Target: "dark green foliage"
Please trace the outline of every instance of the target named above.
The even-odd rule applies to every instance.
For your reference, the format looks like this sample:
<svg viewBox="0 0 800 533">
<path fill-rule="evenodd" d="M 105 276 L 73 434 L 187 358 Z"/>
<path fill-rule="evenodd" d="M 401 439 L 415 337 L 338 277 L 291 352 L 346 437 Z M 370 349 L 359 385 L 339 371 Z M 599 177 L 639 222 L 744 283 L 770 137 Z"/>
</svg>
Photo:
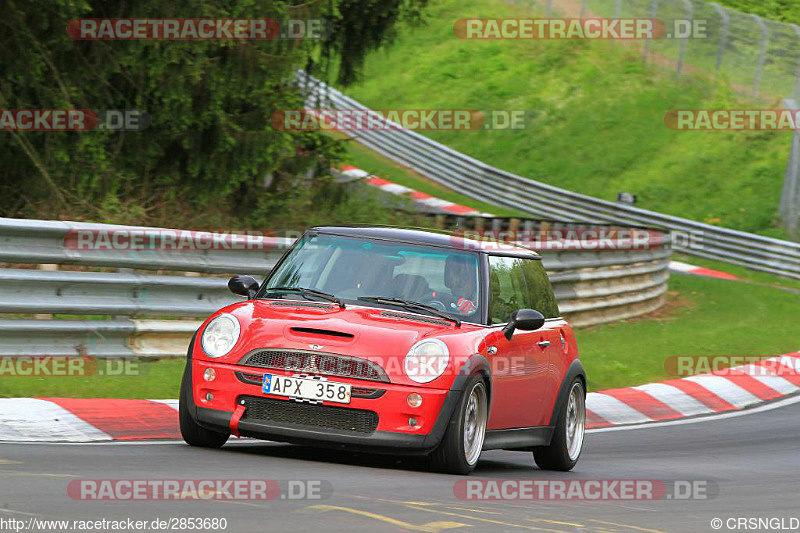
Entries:
<svg viewBox="0 0 800 533">
<path fill-rule="evenodd" d="M 350 77 L 356 77 L 364 52 L 392 36 L 392 24 L 406 9 L 414 17 L 419 11 L 397 0 L 291 2 L 275 0 L 3 0 L 0 4 L 1 43 L 0 48 L 0 109 L 135 109 L 148 112 L 153 123 L 143 132 L 0 132 L 0 216 L 78 217 L 125 222 L 157 222 L 191 220 L 194 213 L 208 224 L 225 223 L 231 213 L 289 222 L 286 211 L 269 211 L 276 206 L 291 210 L 297 200 L 301 211 L 317 195 L 325 194 L 327 170 L 339 151 L 335 143 L 316 133 L 291 133 L 274 130 L 269 121 L 274 110 L 302 108 L 303 92 L 293 84 L 293 71 L 324 55 L 347 66 Z M 65 26 L 74 18 L 174 17 L 179 18 L 321 18 L 332 14 L 343 34 L 331 33 L 326 42 L 320 39 L 256 41 L 83 41 L 70 39 Z M 365 20 L 381 21 L 362 40 L 357 32 Z M 298 176 L 307 176 L 299 191 Z"/>
</svg>

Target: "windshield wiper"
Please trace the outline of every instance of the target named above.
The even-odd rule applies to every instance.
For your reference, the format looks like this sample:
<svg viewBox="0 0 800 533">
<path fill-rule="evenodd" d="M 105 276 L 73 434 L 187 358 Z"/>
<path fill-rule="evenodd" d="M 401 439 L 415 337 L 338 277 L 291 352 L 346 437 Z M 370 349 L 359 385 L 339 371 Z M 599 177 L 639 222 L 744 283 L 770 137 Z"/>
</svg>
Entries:
<svg viewBox="0 0 800 533">
<path fill-rule="evenodd" d="M 446 320 L 454 322 L 456 327 L 460 327 L 461 321 L 439 310 L 432 306 L 418 302 L 405 300 L 393 297 L 369 296 L 363 296 L 356 298 L 361 301 L 366 301 L 396 305 L 409 310 L 423 311 Z"/>
<path fill-rule="evenodd" d="M 299 287 L 268 287 L 265 292 L 293 292 L 298 293 L 304 296 L 314 296 L 337 304 L 341 309 L 345 309 L 345 303 L 339 298 L 332 294 L 314 289 Z"/>
</svg>

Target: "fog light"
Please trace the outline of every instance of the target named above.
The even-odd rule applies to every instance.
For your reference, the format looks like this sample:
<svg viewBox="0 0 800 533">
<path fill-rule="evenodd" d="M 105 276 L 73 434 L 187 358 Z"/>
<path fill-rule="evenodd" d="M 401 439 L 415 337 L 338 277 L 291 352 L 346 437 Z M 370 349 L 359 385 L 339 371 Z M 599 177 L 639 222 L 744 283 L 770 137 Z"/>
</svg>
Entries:
<svg viewBox="0 0 800 533">
<path fill-rule="evenodd" d="M 213 395 L 211 392 L 207 392 L 205 396 L 205 400 L 209 402 L 213 400 Z"/>
<path fill-rule="evenodd" d="M 420 394 L 416 393 L 412 393 L 407 396 L 407 402 L 410 407 L 415 407 L 413 408 L 419 407 L 422 403 L 422 397 Z"/>
<path fill-rule="evenodd" d="M 216 376 L 216 371 L 212 368 L 207 368 L 204 373 L 203 376 L 204 380 L 209 382 L 214 380 Z"/>
<path fill-rule="evenodd" d="M 409 422 L 408 420 L 409 426 L 413 427 L 417 426 L 418 421 L 414 418 L 409 418 Z"/>
</svg>

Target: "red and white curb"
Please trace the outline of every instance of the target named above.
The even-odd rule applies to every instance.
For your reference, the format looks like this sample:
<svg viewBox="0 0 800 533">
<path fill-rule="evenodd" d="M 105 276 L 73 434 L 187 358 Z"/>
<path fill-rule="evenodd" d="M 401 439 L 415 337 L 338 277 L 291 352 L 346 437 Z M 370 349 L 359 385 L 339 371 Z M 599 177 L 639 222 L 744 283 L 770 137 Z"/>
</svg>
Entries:
<svg viewBox="0 0 800 533">
<path fill-rule="evenodd" d="M 680 419 L 739 410 L 792 395 L 800 391 L 800 351 L 763 360 L 755 363 L 699 375 L 633 387 L 607 390 L 597 393 L 590 393 L 587 399 L 587 428 L 593 428 L 637 424 Z"/>
<path fill-rule="evenodd" d="M 177 412 L 178 400 L 142 400 L 97 398 L 83 399 L 61 398 L 11 398 L 0 400 L 0 442 L 77 442 L 130 441 L 157 439 L 180 439 Z"/>
<path fill-rule="evenodd" d="M 800 351 L 728 370 L 634 387 L 608 390 L 589 394 L 587 398 L 587 429 L 645 424 L 736 411 L 793 395 L 800 390 Z M 61 398 L 0 398 L 0 442 L 79 442 L 134 441 L 180 438 L 176 400 L 77 399 Z"/>
<path fill-rule="evenodd" d="M 429 195 L 379 177 L 375 176 L 364 170 L 348 165 L 341 166 L 341 174 L 352 178 L 361 179 L 366 183 L 383 191 L 392 194 L 408 197 L 415 203 L 430 211 L 439 212 L 463 216 L 494 216 L 490 214 L 481 212 L 473 208 L 461 205 Z"/>
<path fill-rule="evenodd" d="M 669 269 L 676 272 L 715 278 L 729 280 L 737 280 L 740 279 L 736 276 L 723 271 L 716 270 L 703 267 L 699 267 L 679 261 L 671 261 L 669 265 Z"/>
</svg>

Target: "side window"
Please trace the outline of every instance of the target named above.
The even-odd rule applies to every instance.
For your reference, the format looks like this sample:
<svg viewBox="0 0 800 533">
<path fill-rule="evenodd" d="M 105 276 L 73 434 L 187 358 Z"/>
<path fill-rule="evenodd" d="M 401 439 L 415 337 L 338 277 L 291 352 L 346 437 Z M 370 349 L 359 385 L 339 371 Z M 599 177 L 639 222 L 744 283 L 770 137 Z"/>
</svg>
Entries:
<svg viewBox="0 0 800 533">
<path fill-rule="evenodd" d="M 555 318 L 560 316 L 560 314 L 548 276 L 540 260 L 522 259 L 522 268 L 528 290 L 527 294 L 526 307 L 537 310 L 543 314 L 545 318 Z"/>
<path fill-rule="evenodd" d="M 521 260 L 513 257 L 489 256 L 490 280 L 489 324 L 507 323 L 513 311 L 525 307 L 529 300 L 526 287 Z"/>
</svg>

